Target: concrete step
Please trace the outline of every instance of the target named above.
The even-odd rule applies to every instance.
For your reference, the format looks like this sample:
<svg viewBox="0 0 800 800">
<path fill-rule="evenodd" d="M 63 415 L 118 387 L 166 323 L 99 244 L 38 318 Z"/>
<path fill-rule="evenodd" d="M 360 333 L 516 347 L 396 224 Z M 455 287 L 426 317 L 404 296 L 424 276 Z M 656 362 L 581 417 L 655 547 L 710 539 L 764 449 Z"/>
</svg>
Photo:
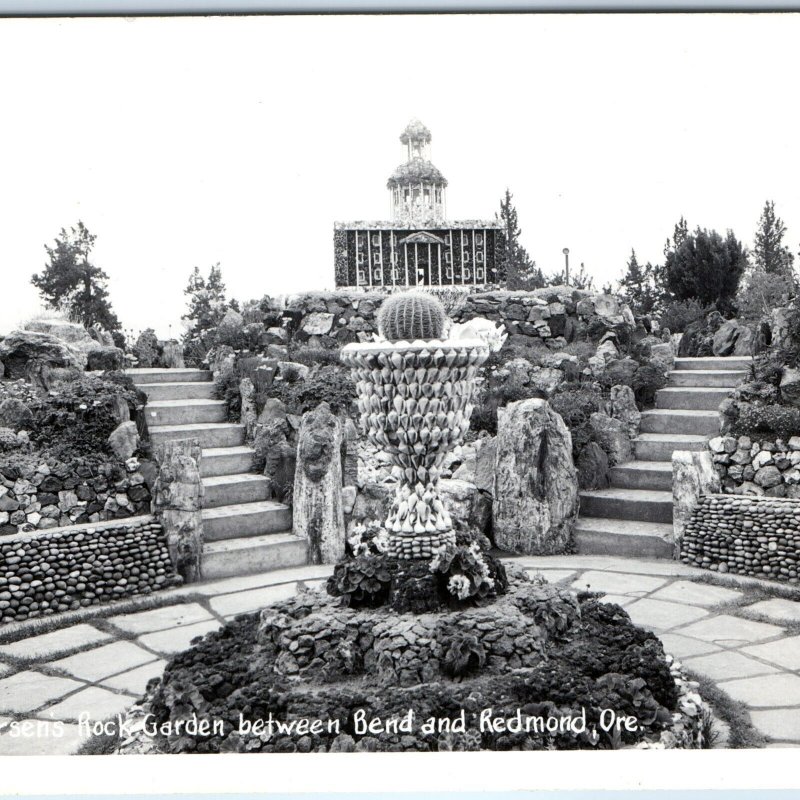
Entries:
<svg viewBox="0 0 800 800">
<path fill-rule="evenodd" d="M 248 472 L 252 469 L 255 453 L 252 448 L 245 446 L 232 447 L 208 448 L 202 450 L 201 459 L 201 477 L 211 477 L 238 474 Z"/>
<path fill-rule="evenodd" d="M 689 370 L 674 370 L 669 373 L 668 378 L 669 385 L 679 387 L 712 387 L 735 388 L 748 373 L 743 370 L 739 371 L 717 370 Z"/>
<path fill-rule="evenodd" d="M 610 471 L 611 485 L 616 488 L 629 489 L 637 489 L 663 491 L 672 492 L 672 466 L 670 461 L 631 461 L 613 467 Z"/>
<path fill-rule="evenodd" d="M 137 387 L 146 393 L 149 402 L 173 400 L 204 399 L 215 399 L 215 385 L 211 382 L 189 382 L 179 383 L 159 383 L 137 384 Z"/>
<path fill-rule="evenodd" d="M 677 409 L 653 409 L 642 413 L 640 429 L 641 433 L 670 433 L 704 435 L 714 436 L 718 435 L 720 422 L 717 411 L 708 411 Z"/>
<path fill-rule="evenodd" d="M 287 532 L 283 532 L 254 537 L 235 539 L 204 544 L 202 559 L 202 575 L 206 580 L 245 575 L 304 565 L 307 563 L 307 544 L 305 539 Z"/>
<path fill-rule="evenodd" d="M 263 476 L 245 473 L 243 474 L 207 477 L 202 478 L 204 489 L 203 507 L 208 509 L 237 504 L 253 503 L 268 500 L 268 491 L 269 481 Z"/>
<path fill-rule="evenodd" d="M 610 488 L 605 490 L 586 491 L 580 492 L 580 510 L 581 516 L 611 519 L 623 519 L 661 523 L 672 523 L 672 493 L 667 491 L 637 490 L 618 488 Z"/>
<path fill-rule="evenodd" d="M 172 441 L 190 438 L 197 438 L 201 448 L 224 448 L 241 446 L 244 442 L 244 426 L 232 423 L 202 423 L 194 424 L 163 426 L 154 426 L 148 427 L 152 444 L 158 444 L 165 441 Z"/>
<path fill-rule="evenodd" d="M 227 410 L 225 401 L 219 400 L 194 399 L 147 402 L 145 409 L 148 425 L 162 426 L 183 425 L 205 423 L 217 423 L 226 421 Z"/>
<path fill-rule="evenodd" d="M 184 382 L 203 382 L 212 380 L 212 373 L 207 370 L 199 370 L 190 368 L 178 369 L 134 368 L 125 371 L 131 377 L 136 385 L 143 384 Z"/>
<path fill-rule="evenodd" d="M 579 517 L 574 530 L 574 537 L 578 553 L 596 555 L 612 555 L 624 557 L 657 558 L 673 558 L 673 526 L 669 524 L 633 521 L 622 519 L 604 519 Z"/>
<path fill-rule="evenodd" d="M 262 535 L 292 529 L 292 513 L 290 508 L 280 502 L 262 501 L 230 505 L 217 508 L 207 508 L 202 511 L 204 541 L 208 542 Z"/>
<path fill-rule="evenodd" d="M 680 357 L 675 359 L 674 366 L 675 370 L 720 370 L 724 371 L 739 370 L 746 370 L 752 363 L 752 359 L 745 357 Z"/>
<path fill-rule="evenodd" d="M 720 388 L 706 387 L 702 388 L 680 387 L 669 387 L 656 391 L 656 407 L 664 409 L 711 410 L 717 410 L 720 404 L 728 395 L 730 390 L 726 388 Z"/>
<path fill-rule="evenodd" d="M 636 459 L 642 461 L 671 461 L 672 453 L 676 450 L 701 451 L 705 449 L 708 437 L 698 435 L 643 433 L 634 439 L 633 444 Z"/>
</svg>

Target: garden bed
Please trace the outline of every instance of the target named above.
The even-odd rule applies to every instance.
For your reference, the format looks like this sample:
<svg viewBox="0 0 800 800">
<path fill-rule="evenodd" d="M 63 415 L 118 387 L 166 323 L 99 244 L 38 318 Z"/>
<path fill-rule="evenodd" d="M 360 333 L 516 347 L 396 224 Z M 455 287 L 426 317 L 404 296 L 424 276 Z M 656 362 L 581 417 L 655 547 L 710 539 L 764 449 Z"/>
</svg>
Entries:
<svg viewBox="0 0 800 800">
<path fill-rule="evenodd" d="M 388 608 L 350 609 L 319 591 L 305 592 L 256 614 L 242 615 L 218 632 L 211 633 L 169 663 L 163 678 L 129 714 L 136 734 L 120 748 L 122 752 L 281 752 L 601 749 L 624 747 L 690 747 L 703 745 L 705 709 L 692 684 L 684 680 L 654 635 L 634 626 L 622 608 L 513 572 L 508 593 L 499 599 L 441 613 L 399 614 Z"/>
</svg>

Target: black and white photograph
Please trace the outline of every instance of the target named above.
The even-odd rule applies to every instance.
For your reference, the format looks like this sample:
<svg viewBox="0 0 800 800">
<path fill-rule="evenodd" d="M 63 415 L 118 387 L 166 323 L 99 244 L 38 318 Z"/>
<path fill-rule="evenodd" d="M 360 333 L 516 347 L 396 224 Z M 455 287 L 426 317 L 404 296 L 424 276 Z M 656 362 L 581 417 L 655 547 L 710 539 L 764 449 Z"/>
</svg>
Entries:
<svg viewBox="0 0 800 800">
<path fill-rule="evenodd" d="M 0 773 L 6 756 L 621 751 L 647 764 L 645 750 L 760 750 L 800 746 L 800 208 L 797 13 L 365 14 L 0 18 L 0 298 Z"/>
</svg>

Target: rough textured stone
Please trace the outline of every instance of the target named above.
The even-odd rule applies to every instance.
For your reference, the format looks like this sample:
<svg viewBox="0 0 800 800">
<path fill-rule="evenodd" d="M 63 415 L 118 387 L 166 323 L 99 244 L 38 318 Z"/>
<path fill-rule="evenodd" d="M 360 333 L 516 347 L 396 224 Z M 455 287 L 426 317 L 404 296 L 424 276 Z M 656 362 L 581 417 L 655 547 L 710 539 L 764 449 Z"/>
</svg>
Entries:
<svg viewBox="0 0 800 800">
<path fill-rule="evenodd" d="M 0 427 L 8 428 L 15 432 L 21 430 L 30 430 L 33 421 L 33 417 L 31 412 L 27 405 L 17 398 L 8 398 L 0 402 Z"/>
<path fill-rule="evenodd" d="M 183 354 L 183 349 L 179 342 L 173 340 L 169 340 L 164 343 L 163 348 L 162 359 L 165 367 L 172 369 L 181 369 L 185 368 L 185 364 Z"/>
<path fill-rule="evenodd" d="M 161 443 L 158 450 L 159 471 L 155 486 L 154 509 L 165 530 L 170 557 L 176 570 L 187 583 L 201 578 L 202 535 L 202 510 L 203 486 L 200 475 L 201 448 L 196 438 Z"/>
<path fill-rule="evenodd" d="M 30 378 L 45 368 L 67 368 L 72 367 L 82 370 L 86 367 L 86 357 L 84 353 L 52 335 L 33 331 L 13 331 L 0 344 L 0 361 L 4 364 L 6 377 L 13 379 Z"/>
<path fill-rule="evenodd" d="M 720 481 L 709 452 L 674 451 L 672 458 L 673 478 L 673 530 L 676 547 L 680 548 L 686 528 L 702 495 L 720 492 Z"/>
<path fill-rule="evenodd" d="M 628 435 L 632 439 L 638 436 L 641 419 L 641 414 L 638 409 L 632 388 L 627 385 L 614 385 L 610 391 L 611 416 L 615 419 L 619 420 L 625 425 Z"/>
<path fill-rule="evenodd" d="M 780 384 L 780 392 L 784 400 L 797 407 L 800 407 L 800 368 L 795 368 L 785 367 Z"/>
<path fill-rule="evenodd" d="M 499 420 L 496 444 L 493 522 L 495 542 L 498 547 L 513 552 L 531 554 L 547 554 L 564 552 L 570 540 L 578 510 L 577 474 L 572 459 L 571 435 L 560 416 L 543 400 L 531 399 L 510 404 Z"/>
<path fill-rule="evenodd" d="M 136 452 L 139 446 L 139 438 L 136 425 L 133 421 L 122 422 L 108 437 L 108 444 L 115 456 L 121 461 L 125 461 L 131 458 Z"/>
<path fill-rule="evenodd" d="M 334 318 L 333 314 L 324 312 L 315 312 L 308 315 L 302 323 L 301 330 L 309 336 L 315 336 L 326 335 L 330 332 L 333 325 Z"/>
<path fill-rule="evenodd" d="M 120 370 L 124 368 L 124 356 L 123 352 L 120 348 L 113 346 L 109 347 L 102 346 L 91 349 L 87 353 L 87 369 L 94 371 L 107 371 Z"/>
<path fill-rule="evenodd" d="M 609 487 L 609 462 L 605 451 L 595 442 L 590 442 L 580 452 L 577 465 L 578 481 L 580 488 L 586 490 L 603 489 Z"/>
<path fill-rule="evenodd" d="M 734 319 L 723 323 L 714 335 L 712 343 L 712 353 L 716 356 L 731 356 L 734 352 L 737 341 L 743 328 L 738 321 Z"/>
<path fill-rule="evenodd" d="M 608 455 L 610 465 L 615 466 L 632 459 L 632 453 L 631 443 L 626 424 L 620 421 L 600 412 L 596 412 L 590 415 L 590 425 L 597 441 Z"/>
<path fill-rule="evenodd" d="M 341 453 L 343 440 L 342 426 L 340 420 L 332 414 L 327 403 L 324 402 L 304 415 L 299 432 L 294 490 L 293 531 L 308 540 L 309 563 L 316 564 L 336 562 L 345 555 L 345 530 L 341 495 L 342 479 Z"/>
<path fill-rule="evenodd" d="M 245 427 L 245 442 L 250 443 L 254 442 L 257 422 L 256 399 L 255 387 L 249 378 L 245 377 L 240 380 L 239 387 L 239 391 L 241 400 L 240 407 L 240 423 Z"/>
</svg>

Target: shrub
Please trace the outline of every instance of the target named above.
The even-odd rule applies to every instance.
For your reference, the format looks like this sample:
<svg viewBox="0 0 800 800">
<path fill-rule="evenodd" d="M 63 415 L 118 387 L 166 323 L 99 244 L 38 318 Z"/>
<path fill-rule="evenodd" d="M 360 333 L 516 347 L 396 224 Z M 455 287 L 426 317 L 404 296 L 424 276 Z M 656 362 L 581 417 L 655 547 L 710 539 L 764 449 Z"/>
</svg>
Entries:
<svg viewBox="0 0 800 800">
<path fill-rule="evenodd" d="M 662 328 L 667 328 L 673 333 L 684 332 L 687 326 L 704 318 L 714 309 L 713 304 L 706 306 L 694 298 L 686 300 L 674 301 L 668 304 L 664 310 L 659 321 Z"/>
<path fill-rule="evenodd" d="M 123 381 L 93 376 L 83 375 L 78 378 L 61 386 L 58 392 L 41 398 L 30 406 L 34 420 L 30 436 L 34 445 L 49 452 L 57 457 L 70 458 L 75 455 L 83 455 L 108 452 L 107 438 L 120 422 L 119 404 L 124 402 L 135 415 L 138 406 L 137 393 Z"/>
<path fill-rule="evenodd" d="M 738 408 L 738 417 L 733 423 L 731 432 L 736 435 L 748 435 L 773 436 L 787 439 L 800 434 L 800 409 L 798 408 L 774 404 L 748 403 L 739 403 Z"/>
<path fill-rule="evenodd" d="M 338 349 L 327 349 L 293 344 L 289 347 L 288 360 L 311 367 L 319 365 L 323 366 L 330 365 L 342 365 L 340 354 Z"/>
<path fill-rule="evenodd" d="M 289 413 L 302 414 L 318 406 L 322 401 L 326 401 L 334 414 L 345 413 L 349 414 L 355 402 L 356 390 L 348 369 L 340 365 L 326 365 L 313 370 L 305 380 L 289 383 L 281 381 L 275 382 L 267 392 L 268 396 L 280 398 Z M 260 408 L 264 402 L 257 397 L 256 401 Z"/>
<path fill-rule="evenodd" d="M 450 544 L 440 548 L 430 565 L 430 571 L 437 576 L 441 590 L 446 590 L 456 601 L 464 601 L 472 598 L 481 599 L 504 593 L 508 584 L 504 566 L 484 552 L 476 541 L 469 545 Z"/>
<path fill-rule="evenodd" d="M 657 391 L 665 387 L 667 382 L 667 377 L 661 369 L 653 364 L 643 364 L 637 370 L 633 377 L 632 386 L 636 401 L 640 408 L 651 407 L 655 404 L 655 396 Z"/>
<path fill-rule="evenodd" d="M 736 297 L 737 315 L 747 321 L 756 322 L 770 315 L 773 308 L 783 308 L 787 306 L 790 298 L 796 289 L 796 285 L 793 279 L 784 275 L 754 270 L 748 274 Z"/>
<path fill-rule="evenodd" d="M 559 387 L 550 401 L 551 406 L 562 418 L 572 434 L 573 458 L 577 458 L 582 449 L 594 439 L 593 433 L 589 421 L 592 413 L 603 411 L 604 407 L 604 400 L 600 389 L 591 384 L 581 383 L 566 383 Z"/>
</svg>

